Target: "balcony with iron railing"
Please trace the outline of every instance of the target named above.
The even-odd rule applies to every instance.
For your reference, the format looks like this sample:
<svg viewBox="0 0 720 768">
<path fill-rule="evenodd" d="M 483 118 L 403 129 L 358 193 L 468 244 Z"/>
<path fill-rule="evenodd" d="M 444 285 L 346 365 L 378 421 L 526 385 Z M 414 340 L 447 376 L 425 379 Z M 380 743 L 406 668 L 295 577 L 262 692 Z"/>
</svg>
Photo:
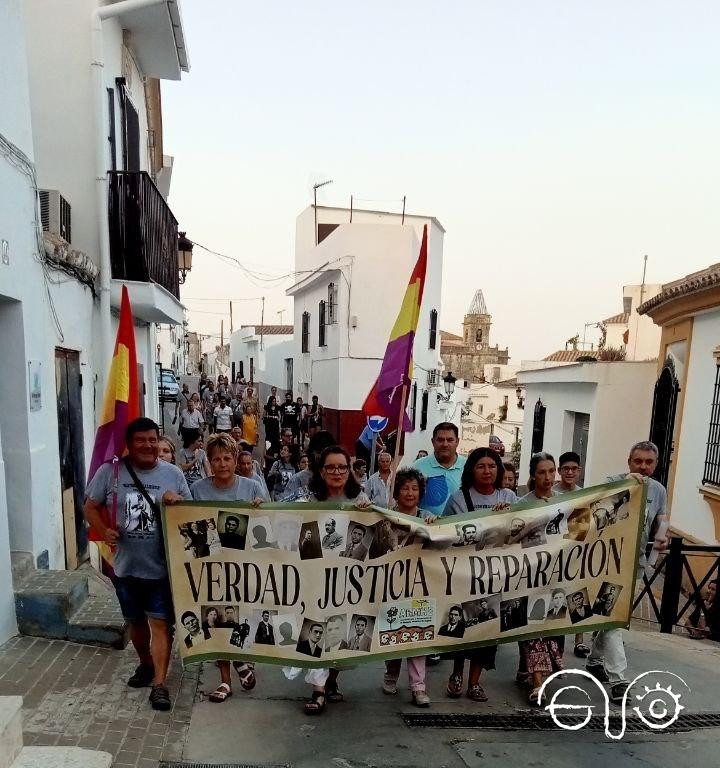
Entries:
<svg viewBox="0 0 720 768">
<path fill-rule="evenodd" d="M 147 172 L 111 171 L 108 176 L 108 205 L 111 272 L 113 280 L 157 283 L 179 300 L 178 247 L 178 223 L 166 202 Z"/>
</svg>

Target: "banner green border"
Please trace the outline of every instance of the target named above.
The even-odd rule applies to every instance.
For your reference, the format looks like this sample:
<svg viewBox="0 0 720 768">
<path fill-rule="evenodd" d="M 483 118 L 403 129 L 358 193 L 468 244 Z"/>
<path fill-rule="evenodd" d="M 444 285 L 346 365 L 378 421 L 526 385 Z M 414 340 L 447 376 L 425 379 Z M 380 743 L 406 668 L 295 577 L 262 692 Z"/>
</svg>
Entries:
<svg viewBox="0 0 720 768">
<path fill-rule="evenodd" d="M 241 656 L 244 661 L 298 668 L 351 668 L 377 660 L 381 661 L 418 655 L 417 651 L 421 650 L 423 656 L 438 653 L 444 654 L 487 646 L 502 645 L 523 640 L 574 633 L 574 627 L 566 631 L 555 629 L 540 631 L 530 631 L 509 637 L 439 646 L 425 646 L 421 649 L 401 649 L 385 653 L 378 652 L 336 661 L 286 659 L 249 653 L 221 652 L 194 655 L 190 658 L 182 658 L 183 668 L 194 664 L 221 659 L 236 660 Z M 280 511 L 303 510 L 373 511 L 388 517 L 406 521 L 425 528 L 498 514 L 490 509 L 438 518 L 435 522 L 427 524 L 421 518 L 409 516 L 389 509 L 373 506 L 360 509 L 355 504 L 326 502 L 267 502 L 257 507 L 247 502 L 181 501 L 176 506 L 205 507 L 235 509 L 274 510 Z M 594 486 L 552 498 L 546 502 L 529 502 L 515 504 L 505 512 L 522 512 L 545 508 L 550 503 L 564 503 L 605 492 L 614 493 L 631 489 L 637 480 L 629 478 Z M 643 487 L 639 514 L 633 577 L 633 592 L 638 577 L 640 548 L 647 501 L 647 483 L 642 483 Z M 629 628 L 633 610 L 631 598 L 626 619 L 591 625 L 592 631 L 620 628 Z M 167 538 L 167 505 L 161 505 L 164 549 L 170 583 L 172 589 L 172 575 Z"/>
</svg>

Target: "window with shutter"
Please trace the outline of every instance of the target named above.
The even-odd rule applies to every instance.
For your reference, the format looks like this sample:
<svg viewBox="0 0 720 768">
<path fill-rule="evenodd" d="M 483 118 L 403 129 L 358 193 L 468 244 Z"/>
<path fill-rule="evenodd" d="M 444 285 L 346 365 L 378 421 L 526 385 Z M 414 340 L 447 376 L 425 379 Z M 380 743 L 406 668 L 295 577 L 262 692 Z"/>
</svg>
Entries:
<svg viewBox="0 0 720 768">
<path fill-rule="evenodd" d="M 434 308 L 430 313 L 429 340 L 429 349 L 436 349 L 437 337 L 437 321 L 438 313 Z"/>
<path fill-rule="evenodd" d="M 327 324 L 334 324 L 338 322 L 338 289 L 337 284 L 331 282 L 328 286 L 327 313 Z"/>
<path fill-rule="evenodd" d="M 422 400 L 420 422 L 420 430 L 427 430 L 428 413 L 429 397 L 429 392 L 425 390 L 422 396 Z"/>
<path fill-rule="evenodd" d="M 302 316 L 301 341 L 301 353 L 309 353 L 309 336 L 310 316 L 310 312 L 304 312 Z"/>
<path fill-rule="evenodd" d="M 318 346 L 322 347 L 326 346 L 326 302 L 322 299 L 319 303 L 319 315 L 318 338 Z"/>
</svg>

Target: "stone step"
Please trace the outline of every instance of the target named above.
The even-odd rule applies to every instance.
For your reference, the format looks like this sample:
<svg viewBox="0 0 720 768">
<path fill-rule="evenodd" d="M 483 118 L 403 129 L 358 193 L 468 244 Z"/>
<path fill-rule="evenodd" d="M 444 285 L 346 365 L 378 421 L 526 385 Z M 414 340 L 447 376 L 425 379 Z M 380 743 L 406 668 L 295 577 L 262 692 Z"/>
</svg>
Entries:
<svg viewBox="0 0 720 768">
<path fill-rule="evenodd" d="M 0 768 L 10 768 L 23 747 L 22 720 L 22 707 L 23 699 L 19 696 L 1 696 L 0 701 Z"/>
<path fill-rule="evenodd" d="M 129 640 L 129 629 L 122 615 L 119 604 L 114 592 L 106 592 L 105 594 L 90 596 L 85 601 L 69 620 L 68 624 L 67 639 L 81 643 L 107 646 L 119 649 L 125 648 Z"/>
<path fill-rule="evenodd" d="M 15 551 L 11 553 L 11 564 L 13 584 L 17 585 L 23 581 L 35 568 L 33 554 L 25 552 Z"/>
<path fill-rule="evenodd" d="M 86 600 L 89 594 L 87 576 L 77 571 L 44 570 L 34 570 L 15 586 L 15 600 L 18 628 L 21 634 L 61 639 L 67 638 L 69 620 Z"/>
<path fill-rule="evenodd" d="M 77 747 L 52 746 L 38 747 L 29 746 L 23 748 L 11 766 L 13 768 L 111 768 L 113 759 L 110 753 L 85 749 Z"/>
</svg>

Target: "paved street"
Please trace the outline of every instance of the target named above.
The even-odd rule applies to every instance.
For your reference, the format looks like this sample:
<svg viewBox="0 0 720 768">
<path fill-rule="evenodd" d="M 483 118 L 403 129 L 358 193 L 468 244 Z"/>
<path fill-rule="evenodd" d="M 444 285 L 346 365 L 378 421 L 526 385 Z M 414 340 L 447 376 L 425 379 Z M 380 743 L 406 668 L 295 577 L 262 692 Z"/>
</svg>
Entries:
<svg viewBox="0 0 720 768">
<path fill-rule="evenodd" d="M 431 669 L 428 677 L 433 706 L 428 710 L 415 710 L 404 689 L 394 698 L 381 693 L 382 665 L 372 664 L 343 673 L 341 680 L 346 702 L 330 706 L 322 718 L 308 718 L 301 710 L 306 687 L 301 681 L 288 682 L 276 666 L 259 666 L 257 689 L 245 695 L 236 684 L 235 696 L 220 706 L 205 699 L 218 681 L 214 664 L 202 664 L 182 672 L 176 659 L 173 663 L 169 683 L 174 709 L 169 713 L 152 712 L 147 702 L 147 691 L 129 689 L 124 683 L 136 664 L 131 650 L 119 651 L 18 636 L 0 648 L 0 695 L 23 695 L 25 744 L 39 745 L 74 745 L 113 752 L 116 768 L 156 768 L 164 763 L 266 766 L 291 765 L 300 768 L 323 765 L 345 768 L 408 768 L 419 763 L 436 768 L 474 768 L 497 758 L 507 767 L 605 765 L 611 754 L 617 768 L 663 765 L 683 760 L 690 766 L 715 766 L 718 729 L 703 729 L 675 734 L 656 732 L 628 733 L 621 743 L 610 742 L 602 733 L 465 728 L 408 727 L 401 717 L 405 714 L 482 714 L 515 715 L 529 711 L 521 691 L 512 684 L 517 655 L 514 644 L 500 647 L 497 670 L 486 675 L 484 681 L 491 702 L 478 705 L 463 699 L 452 701 L 443 696 L 449 661 Z M 715 693 L 720 685 L 720 647 L 713 643 L 635 631 L 628 635 L 630 672 L 635 675 L 652 668 L 671 671 L 681 676 L 692 690 L 681 698 L 688 713 L 719 710 Z M 566 666 L 573 666 L 575 658 L 566 655 Z"/>
</svg>

